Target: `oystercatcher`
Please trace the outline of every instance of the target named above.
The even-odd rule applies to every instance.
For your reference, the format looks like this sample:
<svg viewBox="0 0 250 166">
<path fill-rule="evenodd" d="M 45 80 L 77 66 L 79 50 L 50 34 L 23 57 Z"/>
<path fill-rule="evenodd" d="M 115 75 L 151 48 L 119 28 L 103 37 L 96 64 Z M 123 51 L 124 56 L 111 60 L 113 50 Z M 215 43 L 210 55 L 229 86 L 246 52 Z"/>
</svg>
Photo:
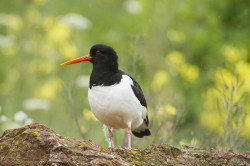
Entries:
<svg viewBox="0 0 250 166">
<path fill-rule="evenodd" d="M 115 51 L 112 47 L 102 44 L 95 44 L 90 50 L 90 54 L 61 64 L 62 65 L 68 65 L 85 61 L 90 61 L 93 65 L 92 73 L 91 73 L 88 92 L 88 98 L 91 109 L 97 119 L 108 127 L 109 137 L 111 144 L 112 148 L 114 148 L 113 136 L 111 128 L 118 129 L 123 129 L 127 128 L 128 144 L 127 148 L 131 150 L 131 135 L 132 133 L 137 137 L 141 138 L 145 136 L 149 136 L 151 134 L 148 128 L 149 123 L 147 111 L 147 104 L 142 90 L 139 85 L 135 80 L 135 79 L 128 74 L 118 69 L 118 57 Z"/>
</svg>

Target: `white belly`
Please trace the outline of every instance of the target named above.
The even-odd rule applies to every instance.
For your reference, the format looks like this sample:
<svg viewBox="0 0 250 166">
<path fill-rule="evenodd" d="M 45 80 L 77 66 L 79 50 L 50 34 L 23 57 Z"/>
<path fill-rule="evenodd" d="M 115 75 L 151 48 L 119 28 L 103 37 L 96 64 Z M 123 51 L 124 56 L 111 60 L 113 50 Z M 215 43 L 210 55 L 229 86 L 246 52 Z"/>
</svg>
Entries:
<svg viewBox="0 0 250 166">
<path fill-rule="evenodd" d="M 146 108 L 140 104 L 139 100 L 135 96 L 131 87 L 133 81 L 127 75 L 123 75 L 120 83 L 110 86 L 92 86 L 92 89 L 89 89 L 88 94 L 89 103 L 92 111 L 99 121 L 110 127 L 117 129 L 122 128 L 126 128 L 130 127 L 133 129 L 138 128 L 143 122 L 143 114 L 146 110 Z"/>
</svg>

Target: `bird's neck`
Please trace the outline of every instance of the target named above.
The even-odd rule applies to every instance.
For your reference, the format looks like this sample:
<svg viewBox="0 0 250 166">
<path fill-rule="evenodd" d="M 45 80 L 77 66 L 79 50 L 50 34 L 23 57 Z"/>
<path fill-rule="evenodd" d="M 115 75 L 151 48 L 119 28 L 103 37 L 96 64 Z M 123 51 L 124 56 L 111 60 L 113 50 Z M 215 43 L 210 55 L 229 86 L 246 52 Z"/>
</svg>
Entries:
<svg viewBox="0 0 250 166">
<path fill-rule="evenodd" d="M 99 76 L 106 75 L 110 75 L 110 74 L 118 72 L 118 65 L 108 64 L 110 65 L 104 64 L 93 64 L 93 67 L 92 74 L 97 75 L 101 75 Z"/>
<path fill-rule="evenodd" d="M 110 84 L 110 80 L 112 80 L 112 77 L 118 73 L 119 72 L 118 67 L 115 68 L 110 66 L 98 64 L 99 65 L 96 65 L 94 63 L 92 72 L 91 74 L 89 88 L 91 89 L 92 86 L 106 85 Z"/>
</svg>

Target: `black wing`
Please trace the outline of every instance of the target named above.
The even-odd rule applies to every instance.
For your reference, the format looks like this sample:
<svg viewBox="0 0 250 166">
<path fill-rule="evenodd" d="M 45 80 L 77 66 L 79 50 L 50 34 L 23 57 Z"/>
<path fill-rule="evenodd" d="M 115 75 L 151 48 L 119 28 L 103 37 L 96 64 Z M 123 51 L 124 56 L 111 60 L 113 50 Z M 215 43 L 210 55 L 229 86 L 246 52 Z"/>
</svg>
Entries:
<svg viewBox="0 0 250 166">
<path fill-rule="evenodd" d="M 131 77 L 129 77 L 133 80 L 133 84 L 135 85 L 131 85 L 131 86 L 136 97 L 137 97 L 141 104 L 142 105 L 147 108 L 147 104 L 142 90 L 138 83 Z"/>
<path fill-rule="evenodd" d="M 133 91 L 135 95 L 140 102 L 141 105 L 147 108 L 147 105 L 146 100 L 144 96 L 143 92 L 140 86 L 136 81 L 134 78 L 127 74 L 125 75 L 127 75 L 132 79 L 133 83 L 133 85 L 131 85 Z M 146 117 L 144 120 L 145 124 L 148 126 L 149 123 L 148 116 L 147 114 Z"/>
<path fill-rule="evenodd" d="M 133 85 L 131 85 L 131 87 L 135 95 L 139 101 L 141 105 L 147 108 L 147 105 L 146 100 L 144 96 L 143 92 L 141 88 L 134 78 L 129 75 L 125 73 L 122 73 L 128 75 L 132 80 L 133 81 Z M 133 134 L 137 137 L 141 138 L 145 136 L 150 136 L 151 134 L 150 130 L 148 128 L 149 123 L 148 116 L 147 114 L 144 120 L 144 125 L 142 125 L 137 129 L 132 131 Z"/>
<path fill-rule="evenodd" d="M 142 105 L 147 108 L 147 104 L 142 90 L 141 88 L 134 78 L 128 74 L 120 70 L 119 72 L 123 75 L 125 75 L 129 76 L 132 80 L 133 81 L 133 85 L 131 85 L 132 88 L 135 95 L 140 102 L 141 104 Z"/>
</svg>

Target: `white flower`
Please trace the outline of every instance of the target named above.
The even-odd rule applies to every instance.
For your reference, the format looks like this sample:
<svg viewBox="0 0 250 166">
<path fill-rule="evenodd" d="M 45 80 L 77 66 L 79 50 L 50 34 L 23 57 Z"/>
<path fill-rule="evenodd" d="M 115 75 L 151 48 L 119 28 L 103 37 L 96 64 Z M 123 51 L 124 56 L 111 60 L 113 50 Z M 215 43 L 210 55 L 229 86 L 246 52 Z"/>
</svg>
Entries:
<svg viewBox="0 0 250 166">
<path fill-rule="evenodd" d="M 89 85 L 89 81 L 90 77 L 86 75 L 81 75 L 83 76 L 79 76 L 76 81 L 76 84 L 80 87 L 88 87 Z"/>
<path fill-rule="evenodd" d="M 34 98 L 29 99 L 25 100 L 24 104 L 24 108 L 27 110 L 31 111 L 32 110 L 48 110 L 50 107 L 50 102 L 48 100 L 44 99 Z"/>
<path fill-rule="evenodd" d="M 3 116 L 0 116 L 0 122 L 4 122 L 7 121 L 7 117 L 5 115 L 1 115 Z"/>
<path fill-rule="evenodd" d="M 22 21 L 21 17 L 20 17 L 16 15 L 10 14 L 6 14 L 0 13 L 0 25 L 4 25 L 10 27 L 8 28 L 16 29 L 16 30 L 22 27 Z"/>
<path fill-rule="evenodd" d="M 25 120 L 25 125 L 29 125 L 29 124 L 33 123 L 33 120 L 30 118 L 29 118 Z"/>
<path fill-rule="evenodd" d="M 90 20 L 83 16 L 79 14 L 71 13 L 66 15 L 62 17 L 61 16 L 60 22 L 63 24 L 65 24 L 73 27 L 76 28 L 84 30 L 87 29 L 91 27 L 91 23 Z"/>
<path fill-rule="evenodd" d="M 15 40 L 15 36 L 11 35 L 6 36 L 0 35 L 0 45 L 1 47 L 5 47 L 9 46 L 13 44 Z"/>
<path fill-rule="evenodd" d="M 134 0 L 128 0 L 125 4 L 125 8 L 127 11 L 128 12 L 132 14 L 139 14 L 140 13 L 142 9 L 141 5 L 138 1 Z"/>
<path fill-rule="evenodd" d="M 28 118 L 27 114 L 23 113 L 25 112 L 20 111 L 18 112 L 14 115 L 14 119 L 19 122 L 21 122 L 27 119 Z"/>
</svg>

